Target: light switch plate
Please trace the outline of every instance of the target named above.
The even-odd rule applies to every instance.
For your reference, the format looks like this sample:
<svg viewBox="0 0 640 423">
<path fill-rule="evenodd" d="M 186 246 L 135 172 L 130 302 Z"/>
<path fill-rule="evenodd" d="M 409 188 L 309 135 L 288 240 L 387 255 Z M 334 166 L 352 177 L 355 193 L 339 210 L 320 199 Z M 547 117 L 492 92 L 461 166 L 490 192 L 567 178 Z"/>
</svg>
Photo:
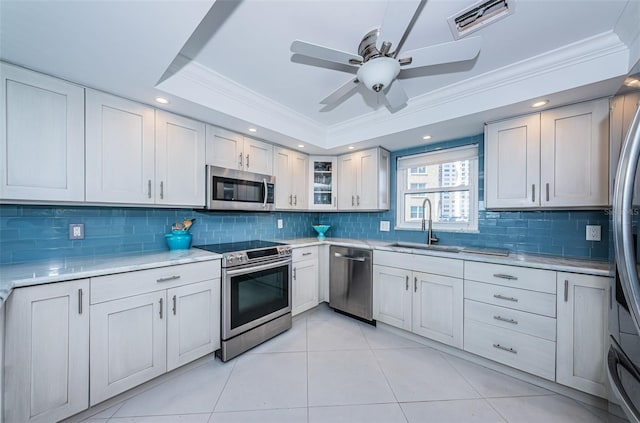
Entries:
<svg viewBox="0 0 640 423">
<path fill-rule="evenodd" d="M 380 221 L 380 231 L 386 231 L 386 232 L 390 231 L 390 222 L 388 221 Z"/>
<path fill-rule="evenodd" d="M 69 239 L 72 240 L 79 240 L 84 239 L 84 224 L 69 224 Z"/>
<path fill-rule="evenodd" d="M 586 225 L 586 240 L 589 241 L 601 241 L 601 226 L 599 225 Z"/>
<path fill-rule="evenodd" d="M 282 229 L 283 227 L 283 219 L 277 219 L 277 227 L 278 229 Z"/>
</svg>

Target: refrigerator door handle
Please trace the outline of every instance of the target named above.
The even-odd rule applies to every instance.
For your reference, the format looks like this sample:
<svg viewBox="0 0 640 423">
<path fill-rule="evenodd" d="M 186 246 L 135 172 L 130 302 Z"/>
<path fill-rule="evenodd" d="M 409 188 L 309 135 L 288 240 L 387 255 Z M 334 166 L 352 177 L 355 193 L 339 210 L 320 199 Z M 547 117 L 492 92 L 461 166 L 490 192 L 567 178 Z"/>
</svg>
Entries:
<svg viewBox="0 0 640 423">
<path fill-rule="evenodd" d="M 607 371 L 610 384 L 614 394 L 621 402 L 621 407 L 631 423 L 640 423 L 640 412 L 635 406 L 632 400 L 627 393 L 622 383 L 618 369 L 620 367 L 630 374 L 640 386 L 640 372 L 630 360 L 622 351 L 613 337 L 611 337 L 611 343 L 607 359 Z"/>
<path fill-rule="evenodd" d="M 630 313 L 636 329 L 640 334 L 640 283 L 638 279 L 637 265 L 634 252 L 632 228 L 633 224 L 633 201 L 634 185 L 640 152 L 640 108 L 638 108 L 624 143 L 620 157 L 618 168 L 616 173 L 613 203 L 613 213 L 614 245 L 616 253 L 616 262 L 623 291 L 628 303 Z"/>
</svg>

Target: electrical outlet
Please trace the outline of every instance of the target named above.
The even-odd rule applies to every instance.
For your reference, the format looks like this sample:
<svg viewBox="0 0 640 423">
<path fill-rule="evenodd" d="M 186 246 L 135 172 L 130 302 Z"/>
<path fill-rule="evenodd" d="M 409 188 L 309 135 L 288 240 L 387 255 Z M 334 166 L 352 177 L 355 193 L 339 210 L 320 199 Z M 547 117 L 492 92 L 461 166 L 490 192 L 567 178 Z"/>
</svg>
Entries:
<svg viewBox="0 0 640 423">
<path fill-rule="evenodd" d="M 390 222 L 388 221 L 380 221 L 380 231 L 384 231 L 386 232 L 390 231 Z"/>
<path fill-rule="evenodd" d="M 72 240 L 79 240 L 84 239 L 84 224 L 69 224 L 69 239 Z"/>
<path fill-rule="evenodd" d="M 279 229 L 283 229 L 283 219 L 277 219 L 277 228 Z"/>
<path fill-rule="evenodd" d="M 601 241 L 601 226 L 599 225 L 586 225 L 586 240 L 589 241 Z"/>
</svg>

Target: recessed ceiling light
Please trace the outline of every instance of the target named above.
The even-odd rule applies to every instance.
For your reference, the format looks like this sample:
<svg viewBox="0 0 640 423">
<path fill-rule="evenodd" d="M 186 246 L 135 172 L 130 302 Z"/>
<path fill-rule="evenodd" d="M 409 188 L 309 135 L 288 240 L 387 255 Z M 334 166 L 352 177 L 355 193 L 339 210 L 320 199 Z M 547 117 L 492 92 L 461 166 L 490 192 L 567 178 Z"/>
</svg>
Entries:
<svg viewBox="0 0 640 423">
<path fill-rule="evenodd" d="M 298 144 L 299 149 L 300 148 L 304 148 L 305 147 L 304 144 Z"/>
<path fill-rule="evenodd" d="M 355 149 L 355 147 L 353 146 L 349 146 L 348 149 L 351 150 Z"/>
<path fill-rule="evenodd" d="M 423 135 L 423 140 L 428 140 L 432 138 L 431 135 L 425 135 L 424 137 Z"/>
<path fill-rule="evenodd" d="M 249 128 L 248 130 L 253 133 L 257 132 L 257 129 L 255 128 Z"/>
<path fill-rule="evenodd" d="M 544 100 L 536 102 L 531 105 L 532 108 L 538 108 L 543 106 L 549 103 L 549 101 L 547 100 Z"/>
<path fill-rule="evenodd" d="M 169 100 L 163 97 L 157 97 L 156 96 L 155 101 L 161 104 L 169 104 L 170 102 Z"/>
</svg>

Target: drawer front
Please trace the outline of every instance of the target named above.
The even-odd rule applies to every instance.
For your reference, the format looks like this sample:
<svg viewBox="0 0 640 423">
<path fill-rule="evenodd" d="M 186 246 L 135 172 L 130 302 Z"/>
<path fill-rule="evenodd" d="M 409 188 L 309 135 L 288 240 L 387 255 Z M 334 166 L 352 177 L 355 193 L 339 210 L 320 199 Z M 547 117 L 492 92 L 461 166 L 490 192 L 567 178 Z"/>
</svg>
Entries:
<svg viewBox="0 0 640 423">
<path fill-rule="evenodd" d="M 459 278 L 463 278 L 463 260 L 454 259 L 416 254 L 381 251 L 375 250 L 373 256 L 374 264 L 420 272 L 452 277 Z"/>
<path fill-rule="evenodd" d="M 464 328 L 464 350 L 504 364 L 550 380 L 555 380 L 555 358 L 556 346 L 555 342 L 486 324 L 469 319 L 465 319 Z"/>
<path fill-rule="evenodd" d="M 538 269 L 514 266 L 502 265 L 469 261 L 465 261 L 464 266 L 464 278 L 470 280 L 536 291 L 550 293 L 556 293 L 556 272 Z"/>
<path fill-rule="evenodd" d="M 135 271 L 91 278 L 91 304 L 148 293 L 155 291 L 221 277 L 220 260 L 207 261 Z"/>
<path fill-rule="evenodd" d="M 556 295 L 503 286 L 465 280 L 464 291 L 464 298 L 495 305 L 512 309 L 519 310 L 555 318 L 556 316 Z"/>
<path fill-rule="evenodd" d="M 292 258 L 293 262 L 304 260 L 318 259 L 318 246 L 311 246 L 309 247 L 294 248 L 292 252 Z"/>
<path fill-rule="evenodd" d="M 556 341 L 556 319 L 549 317 L 507 308 L 497 306 L 470 300 L 465 300 L 464 307 L 464 314 L 465 318 L 507 329 L 546 339 L 552 341 Z"/>
</svg>

